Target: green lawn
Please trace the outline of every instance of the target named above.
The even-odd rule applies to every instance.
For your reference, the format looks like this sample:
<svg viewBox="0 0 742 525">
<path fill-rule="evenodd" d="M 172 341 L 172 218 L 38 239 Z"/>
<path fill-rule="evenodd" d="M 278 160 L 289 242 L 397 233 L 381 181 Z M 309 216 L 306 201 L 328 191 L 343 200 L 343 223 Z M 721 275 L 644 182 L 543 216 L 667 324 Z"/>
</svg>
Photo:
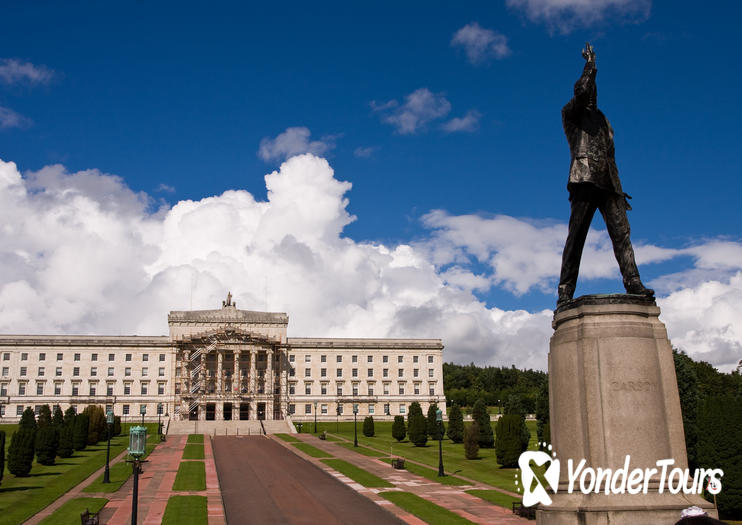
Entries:
<svg viewBox="0 0 742 525">
<path fill-rule="evenodd" d="M 372 457 L 384 457 L 389 455 L 386 453 L 368 448 L 360 446 L 356 447 L 351 443 L 343 441 L 342 442 L 338 441 L 337 444 L 354 451 L 367 456 Z"/>
<path fill-rule="evenodd" d="M 278 433 L 280 434 L 275 434 L 275 436 L 284 441 L 289 442 L 298 442 L 302 441 L 291 434 L 283 433 Z"/>
<path fill-rule="evenodd" d="M 448 475 L 441 477 L 438 476 L 438 471 L 406 461 L 405 464 L 405 469 L 409 472 L 424 477 L 428 479 L 445 485 L 460 486 L 467 485 L 471 486 L 471 483 L 454 476 Z"/>
<path fill-rule="evenodd" d="M 205 474 L 205 464 L 201 461 L 189 461 L 185 462 L 181 462 L 173 485 L 172 490 L 177 491 L 198 491 L 206 489 Z"/>
<path fill-rule="evenodd" d="M 57 458 L 55 466 L 44 466 L 34 463 L 29 477 L 14 477 L 6 468 L 0 487 L 0 514 L 4 523 L 21 523 L 44 508 L 59 497 L 80 483 L 105 464 L 106 450 L 106 443 L 102 442 L 96 445 L 89 446 L 83 451 L 76 451 L 71 458 Z M 128 446 L 128 436 L 122 435 L 111 439 L 111 457 L 115 457 Z M 6 453 L 10 442 L 6 441 Z"/>
<path fill-rule="evenodd" d="M 169 498 L 163 518 L 162 523 L 168 525 L 202 525 L 206 524 L 208 520 L 207 509 L 207 496 L 176 495 Z"/>
<path fill-rule="evenodd" d="M 187 439 L 187 443 L 191 444 L 192 443 L 201 443 L 201 445 L 204 441 L 204 435 L 202 434 L 190 434 Z"/>
<path fill-rule="evenodd" d="M 517 469 L 503 469 L 497 464 L 494 449 L 480 449 L 480 459 L 474 460 L 465 459 L 463 444 L 456 444 L 447 439 L 443 439 L 443 454 L 444 466 L 447 473 L 455 474 L 516 493 L 517 488 L 514 482 Z M 430 439 L 427 447 L 416 447 L 407 441 L 397 442 L 391 435 L 391 428 L 392 422 L 375 422 L 376 435 L 372 437 L 359 436 L 359 445 L 373 448 L 389 455 L 399 456 L 408 459 L 427 465 L 437 470 L 438 462 L 438 444 Z M 338 435 L 352 442 L 353 438 L 353 422 L 341 422 Z M 530 448 L 535 449 L 537 440 L 536 435 L 536 421 L 528 421 L 527 425 L 531 433 Z M 318 423 L 319 431 L 326 430 L 330 433 L 335 433 L 336 426 L 335 422 Z"/>
<path fill-rule="evenodd" d="M 446 509 L 416 495 L 408 492 L 386 491 L 378 494 L 399 507 L 411 513 L 430 525 L 444 525 L 471 524 L 474 523 Z"/>
<path fill-rule="evenodd" d="M 116 492 L 131 475 L 133 471 L 132 464 L 125 461 L 129 456 L 126 456 L 124 459 L 110 466 L 109 477 L 110 482 L 106 484 L 103 483 L 103 474 L 97 479 L 84 488 L 82 492 L 95 493 L 109 493 Z M 147 443 L 143 458 L 146 458 L 158 444 L 155 440 Z M 142 468 L 146 469 L 146 465 Z"/>
<path fill-rule="evenodd" d="M 182 459 L 186 460 L 199 459 L 204 459 L 204 446 L 201 442 L 201 444 L 186 444 L 183 451 Z"/>
<path fill-rule="evenodd" d="M 475 496 L 494 504 L 508 509 L 512 509 L 512 503 L 520 500 L 523 498 L 511 496 L 495 490 L 468 490 L 467 493 Z"/>
<path fill-rule="evenodd" d="M 306 454 L 316 458 L 329 458 L 333 457 L 333 455 L 309 444 L 299 442 L 301 443 L 292 443 L 292 445 Z"/>
<path fill-rule="evenodd" d="M 351 464 L 343 460 L 337 459 L 324 459 L 322 462 L 356 482 L 366 487 L 393 487 L 393 485 L 385 480 Z"/>
<path fill-rule="evenodd" d="M 79 525 L 81 522 L 81 515 L 86 509 L 92 513 L 98 513 L 109 500 L 104 498 L 81 497 L 69 500 L 53 513 L 49 516 L 40 522 L 40 525 L 62 525 L 66 524 L 73 525 Z"/>
</svg>

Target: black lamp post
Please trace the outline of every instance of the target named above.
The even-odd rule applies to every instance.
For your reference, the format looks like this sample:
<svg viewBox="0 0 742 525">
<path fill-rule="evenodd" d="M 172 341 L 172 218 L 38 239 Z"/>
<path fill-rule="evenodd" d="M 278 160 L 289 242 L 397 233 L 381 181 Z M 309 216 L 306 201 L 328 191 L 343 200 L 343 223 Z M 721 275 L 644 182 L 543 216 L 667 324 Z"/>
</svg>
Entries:
<svg viewBox="0 0 742 525">
<path fill-rule="evenodd" d="M 358 447 L 357 430 L 357 422 L 358 404 L 354 404 L 353 406 L 354 422 L 354 447 Z"/>
<path fill-rule="evenodd" d="M 339 417 L 341 409 L 340 407 L 340 403 L 338 401 L 336 409 L 336 432 L 340 433 L 339 432 Z"/>
<path fill-rule="evenodd" d="M 140 412 L 142 420 L 141 425 L 144 426 L 144 417 L 146 413 L 146 405 L 141 405 L 140 408 Z"/>
<path fill-rule="evenodd" d="M 440 477 L 445 476 L 443 463 L 442 452 L 443 423 L 442 420 L 442 410 L 438 409 L 436 412 L 436 420 L 438 425 L 439 447 L 439 459 L 438 476 Z"/>
<path fill-rule="evenodd" d="M 318 402 L 316 401 L 314 401 L 314 432 L 316 435 L 317 431 L 317 410 Z"/>
<path fill-rule="evenodd" d="M 145 427 L 141 426 L 135 426 L 130 429 L 130 443 L 128 451 L 133 458 L 131 461 L 133 468 L 133 474 L 134 478 L 133 483 L 132 508 L 131 519 L 131 525 L 137 525 L 138 486 L 138 481 L 140 469 L 141 459 L 145 452 L 146 446 L 146 437 L 147 431 Z"/>
<path fill-rule="evenodd" d="M 158 403 L 157 407 L 158 421 L 158 437 L 161 438 L 161 415 L 163 407 L 162 403 Z"/>
<path fill-rule="evenodd" d="M 500 404 L 501 402 L 498 398 L 498 415 L 502 414 L 501 413 L 501 409 Z"/>
<path fill-rule="evenodd" d="M 109 467 L 110 453 L 110 447 L 111 433 L 112 427 L 114 423 L 114 415 L 112 410 L 107 411 L 107 439 L 108 437 L 107 446 L 106 462 L 103 479 L 103 483 L 110 483 L 110 471 Z"/>
</svg>

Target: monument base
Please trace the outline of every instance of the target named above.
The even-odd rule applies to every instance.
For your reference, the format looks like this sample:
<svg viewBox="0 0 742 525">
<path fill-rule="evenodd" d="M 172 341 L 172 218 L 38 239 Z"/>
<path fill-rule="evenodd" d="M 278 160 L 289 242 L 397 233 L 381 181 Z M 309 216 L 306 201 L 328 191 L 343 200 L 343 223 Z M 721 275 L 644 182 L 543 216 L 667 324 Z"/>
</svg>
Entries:
<svg viewBox="0 0 742 525">
<path fill-rule="evenodd" d="M 671 346 L 664 325 L 658 318 L 660 311 L 651 297 L 617 294 L 583 296 L 560 307 L 554 317 L 549 359 L 550 426 L 552 447 L 560 462 L 559 490 L 552 498 L 552 504 L 537 509 L 538 524 L 576 525 L 639 524 L 675 524 L 684 508 L 695 505 L 716 516 L 713 506 L 697 494 L 671 493 L 666 486 L 659 492 L 661 470 L 656 461 L 674 458 L 674 464 L 667 469 L 688 468 L 681 411 Z M 568 494 L 568 462 L 571 458 L 575 466 L 585 459 L 585 468 L 619 469 L 625 466 L 626 456 L 630 457 L 630 469 L 657 469 L 657 473 L 650 476 L 646 494 L 629 494 L 581 493 L 578 483 L 574 492 Z"/>
</svg>

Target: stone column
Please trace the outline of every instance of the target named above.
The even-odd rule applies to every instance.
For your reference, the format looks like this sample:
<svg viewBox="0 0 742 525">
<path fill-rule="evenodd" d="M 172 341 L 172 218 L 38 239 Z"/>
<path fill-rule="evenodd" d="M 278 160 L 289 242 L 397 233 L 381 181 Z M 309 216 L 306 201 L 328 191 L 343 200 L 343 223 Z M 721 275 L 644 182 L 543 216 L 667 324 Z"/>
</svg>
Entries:
<svg viewBox="0 0 742 525">
<path fill-rule="evenodd" d="M 241 387 L 240 366 L 241 349 L 236 349 L 233 354 L 234 358 L 233 365 L 232 392 L 237 394 L 241 393 Z"/>
<path fill-rule="evenodd" d="M 274 397 L 273 378 L 273 367 L 274 353 L 272 348 L 268 348 L 266 351 L 266 363 L 265 388 L 267 396 L 266 409 L 266 419 L 273 420 L 273 401 Z"/>
<path fill-rule="evenodd" d="M 257 403 L 254 399 L 249 402 L 249 420 L 257 420 Z"/>
<path fill-rule="evenodd" d="M 257 349 L 251 347 L 250 352 L 250 362 L 248 382 L 249 386 L 249 394 L 254 397 L 257 393 L 256 369 L 257 353 Z"/>
<path fill-rule="evenodd" d="M 216 393 L 219 395 L 223 395 L 223 351 L 217 350 L 217 370 Z"/>
</svg>

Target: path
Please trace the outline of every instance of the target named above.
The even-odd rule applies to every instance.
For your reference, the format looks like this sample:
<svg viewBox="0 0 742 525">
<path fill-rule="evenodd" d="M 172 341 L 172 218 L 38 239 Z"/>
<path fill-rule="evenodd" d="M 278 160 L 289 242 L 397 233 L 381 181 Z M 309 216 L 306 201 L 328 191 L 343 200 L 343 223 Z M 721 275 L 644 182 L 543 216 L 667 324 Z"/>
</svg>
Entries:
<svg viewBox="0 0 742 525">
<path fill-rule="evenodd" d="M 221 483 L 226 515 L 230 523 L 246 524 L 250 523 L 263 524 L 269 523 L 302 524 L 316 523 L 331 524 L 359 523 L 390 524 L 400 524 L 399 520 L 392 514 L 309 462 L 305 461 L 272 439 L 264 437 L 234 437 L 218 436 L 214 439 L 216 464 Z"/>
<path fill-rule="evenodd" d="M 514 515 L 511 510 L 498 506 L 466 493 L 466 490 L 477 489 L 494 490 L 491 486 L 475 482 L 470 486 L 457 486 L 443 485 L 413 474 L 405 470 L 393 470 L 387 458 L 378 459 L 366 456 L 330 441 L 321 440 L 310 434 L 294 434 L 297 438 L 329 453 L 335 457 L 349 462 L 395 485 L 396 489 L 410 492 L 447 509 L 473 522 L 480 524 L 526 524 L 528 520 Z M 363 487 L 336 473 L 337 477 L 368 497 L 375 501 L 382 498 L 377 494 L 385 489 L 371 489 Z M 288 443 L 280 443 L 286 447 L 294 450 L 303 457 L 324 469 L 333 472 L 328 466 L 316 459 L 302 453 Z"/>
</svg>

